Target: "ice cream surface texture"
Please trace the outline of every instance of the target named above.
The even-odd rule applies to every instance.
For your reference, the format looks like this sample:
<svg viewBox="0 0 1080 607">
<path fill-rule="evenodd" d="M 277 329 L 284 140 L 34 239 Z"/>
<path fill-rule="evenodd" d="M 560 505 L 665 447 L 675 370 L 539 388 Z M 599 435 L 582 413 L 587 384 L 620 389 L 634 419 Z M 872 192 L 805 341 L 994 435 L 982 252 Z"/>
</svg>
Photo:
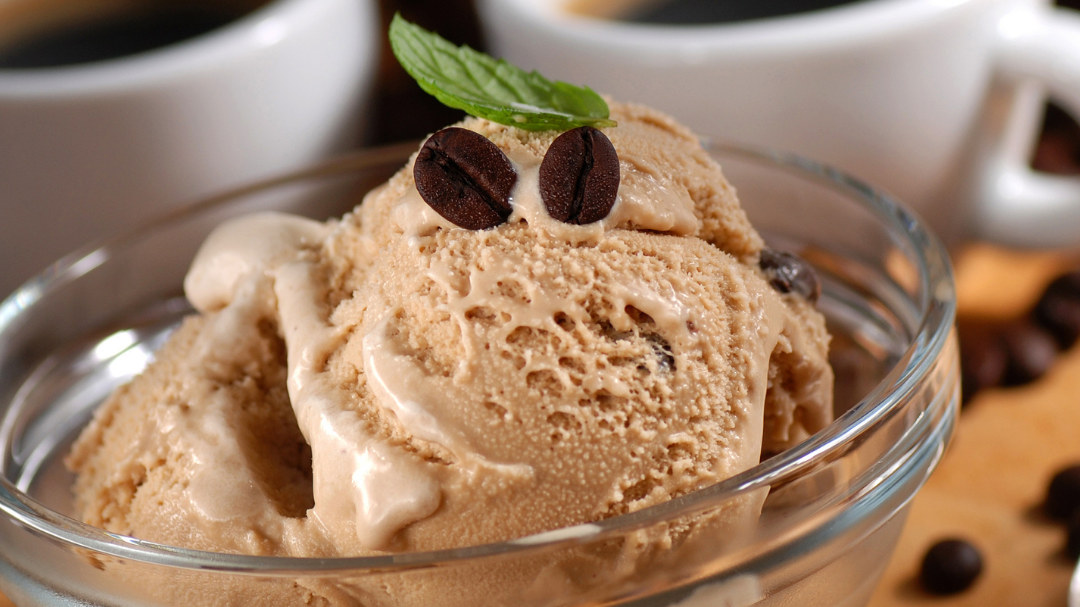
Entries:
<svg viewBox="0 0 1080 607">
<path fill-rule="evenodd" d="M 167 544 L 230 553 L 315 557 L 427 551 L 497 542 L 640 510 L 725 479 L 804 439 L 831 421 L 832 381 L 824 319 L 803 295 L 778 291 L 759 265 L 763 246 L 719 168 L 690 132 L 654 109 L 613 103 L 611 115 L 619 125 L 603 129 L 618 155 L 620 178 L 614 205 L 604 219 L 580 226 L 556 220 L 546 212 L 538 183 L 539 168 L 558 131 L 526 131 L 471 117 L 457 125 L 482 135 L 506 154 L 516 174 L 508 220 L 493 229 L 463 230 L 434 211 L 416 190 L 413 161 L 344 218 L 326 223 L 269 212 L 221 225 L 203 245 L 184 283 L 188 297 L 199 313 L 183 323 L 147 370 L 104 403 L 70 453 L 79 518 L 107 530 Z"/>
</svg>

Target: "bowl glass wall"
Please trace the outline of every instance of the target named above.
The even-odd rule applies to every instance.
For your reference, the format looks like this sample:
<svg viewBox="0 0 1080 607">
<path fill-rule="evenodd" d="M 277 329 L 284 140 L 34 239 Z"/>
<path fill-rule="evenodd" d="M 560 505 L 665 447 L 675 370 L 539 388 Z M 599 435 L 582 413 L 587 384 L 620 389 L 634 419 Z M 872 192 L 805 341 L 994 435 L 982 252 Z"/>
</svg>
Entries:
<svg viewBox="0 0 1080 607">
<path fill-rule="evenodd" d="M 836 373 L 837 421 L 804 443 L 733 478 L 653 508 L 591 524 L 508 542 L 441 552 L 344 559 L 291 559 L 203 553 L 115 536 L 70 519 L 72 480 L 60 460 L 95 408 L 113 389 L 139 372 L 183 316 L 192 312 L 180 288 L 187 267 L 205 236 L 223 220 L 255 210 L 278 209 L 322 219 L 342 214 L 402 165 L 415 145 L 367 151 L 181 209 L 134 233 L 65 258 L 0 305 L 0 589 L 20 605 L 277 604 L 320 596 L 335 604 L 383 605 L 382 589 L 397 589 L 428 605 L 698 605 L 864 605 L 892 552 L 911 498 L 938 462 L 952 429 L 958 406 L 958 360 L 953 334 L 954 292 L 947 256 L 937 240 L 898 204 L 848 177 L 798 158 L 720 145 L 710 148 L 737 189 L 748 213 L 771 246 L 799 252 L 817 268 L 824 287 L 819 305 L 834 335 L 831 357 Z M 705 525 L 762 498 L 766 498 L 758 524 L 749 529 Z M 672 529 L 689 529 L 670 550 L 657 547 Z M 603 577 L 574 575 L 597 562 L 607 563 Z"/>
</svg>

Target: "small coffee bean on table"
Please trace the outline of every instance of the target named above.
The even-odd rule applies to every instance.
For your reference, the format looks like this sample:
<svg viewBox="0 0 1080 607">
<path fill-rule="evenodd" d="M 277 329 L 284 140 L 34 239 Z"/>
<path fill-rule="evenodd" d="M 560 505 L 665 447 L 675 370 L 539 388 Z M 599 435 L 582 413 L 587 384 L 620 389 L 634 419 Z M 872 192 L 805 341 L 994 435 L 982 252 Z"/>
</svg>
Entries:
<svg viewBox="0 0 1080 607">
<path fill-rule="evenodd" d="M 985 389 L 998 386 L 1002 383 L 1008 362 L 1008 353 L 1001 335 L 999 323 L 965 320 L 957 322 L 957 329 L 960 348 L 962 403 L 967 403 L 976 394 Z"/>
<path fill-rule="evenodd" d="M 1075 561 L 1080 558 L 1080 512 L 1075 512 L 1069 519 L 1066 525 L 1066 538 L 1065 551 L 1070 560 Z"/>
<path fill-rule="evenodd" d="M 1036 304 L 1023 318 L 1008 322 L 981 321 L 963 318 L 957 322 L 961 351 L 963 402 L 967 402 L 981 390 L 997 386 L 1020 386 L 1036 380 L 1046 373 L 1056 362 L 1058 351 L 1070 348 L 1080 337 L 1080 269 L 1058 276 L 1044 290 Z"/>
<path fill-rule="evenodd" d="M 1008 356 L 1008 360 L 1003 382 L 1007 386 L 1017 386 L 1026 384 L 1038 379 L 1051 369 L 1057 359 L 1058 353 L 1056 341 L 1045 330 L 1031 322 L 1023 320 L 1006 325 L 1001 333 Z"/>
<path fill-rule="evenodd" d="M 1047 515 L 1055 519 L 1064 521 L 1080 513 L 1080 464 L 1064 467 L 1054 474 L 1048 486 L 1044 509 Z"/>
<path fill-rule="evenodd" d="M 1074 271 L 1059 276 L 1049 284 L 1034 307 L 1033 318 L 1053 335 L 1062 349 L 1069 349 L 1080 335 L 1080 271 Z"/>
<path fill-rule="evenodd" d="M 947 539 L 938 542 L 929 548 L 923 560 L 920 571 L 920 581 L 924 589 L 931 593 L 941 595 L 954 594 L 965 590 L 970 587 L 981 573 L 983 565 L 981 554 L 975 546 L 962 539 Z"/>
</svg>

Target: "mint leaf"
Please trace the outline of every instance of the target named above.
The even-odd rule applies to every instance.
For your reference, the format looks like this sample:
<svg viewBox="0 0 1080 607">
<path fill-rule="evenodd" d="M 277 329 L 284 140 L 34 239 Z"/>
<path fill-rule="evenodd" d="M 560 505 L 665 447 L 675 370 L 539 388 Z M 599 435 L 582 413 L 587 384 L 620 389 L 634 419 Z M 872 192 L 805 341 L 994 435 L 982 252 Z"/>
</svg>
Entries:
<svg viewBox="0 0 1080 607">
<path fill-rule="evenodd" d="M 405 20 L 396 13 L 389 28 L 389 37 L 394 54 L 403 67 L 419 84 L 421 88 L 448 106 L 463 110 L 472 115 L 527 130 L 567 130 L 580 126 L 609 127 L 617 124 L 609 118 L 609 109 L 603 98 L 587 87 L 580 87 L 559 81 L 552 82 L 535 71 L 527 72 L 503 60 L 498 60 L 465 46 L 459 47 L 439 36 Z"/>
</svg>

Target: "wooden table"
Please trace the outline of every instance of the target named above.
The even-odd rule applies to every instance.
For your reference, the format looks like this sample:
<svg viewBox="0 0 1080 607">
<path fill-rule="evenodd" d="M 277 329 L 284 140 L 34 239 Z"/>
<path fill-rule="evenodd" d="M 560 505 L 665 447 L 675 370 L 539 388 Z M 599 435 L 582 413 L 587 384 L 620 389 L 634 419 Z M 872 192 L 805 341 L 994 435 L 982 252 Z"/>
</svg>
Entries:
<svg viewBox="0 0 1080 607">
<path fill-rule="evenodd" d="M 979 394 L 963 409 L 954 438 L 939 467 L 915 498 L 900 542 L 870 607 L 929 605 L 944 607 L 990 606 L 1033 607 L 1063 607 L 1073 563 L 1062 553 L 1066 535 L 1062 526 L 1044 519 L 1040 509 L 1050 476 L 1063 465 L 1080 462 L 1080 345 L 1063 354 L 1049 374 L 1028 386 L 988 390 Z M 960 315 L 1004 319 L 1025 314 L 1050 279 L 1060 271 L 1080 267 L 1080 260 L 1074 255 L 1012 253 L 984 246 L 972 246 L 955 257 Z M 984 571 L 971 589 L 950 597 L 933 597 L 923 592 L 915 580 L 926 547 L 941 538 L 960 536 L 978 545 L 984 557 Z"/>
</svg>

